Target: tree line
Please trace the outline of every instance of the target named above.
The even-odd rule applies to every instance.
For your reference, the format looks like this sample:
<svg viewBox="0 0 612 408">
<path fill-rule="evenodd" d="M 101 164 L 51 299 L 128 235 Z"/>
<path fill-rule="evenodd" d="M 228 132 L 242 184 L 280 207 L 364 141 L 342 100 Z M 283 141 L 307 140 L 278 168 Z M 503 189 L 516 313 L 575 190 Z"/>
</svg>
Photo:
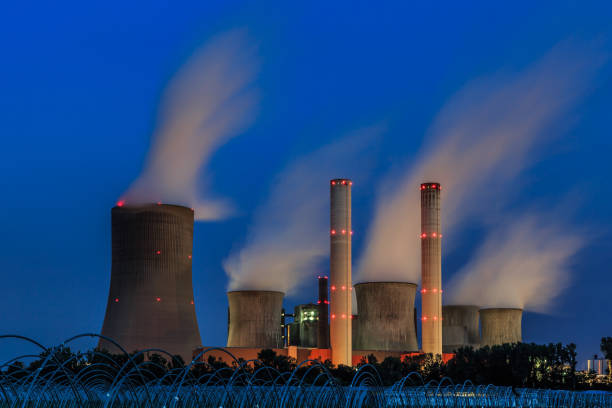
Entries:
<svg viewBox="0 0 612 408">
<path fill-rule="evenodd" d="M 577 390 L 600 389 L 612 390 L 612 377 L 598 378 L 595 374 L 577 370 L 577 356 L 575 344 L 562 345 L 561 343 L 542 345 L 530 343 L 514 343 L 478 348 L 466 347 L 456 350 L 455 357 L 446 363 L 427 354 L 403 358 L 389 357 L 379 362 L 374 355 L 367 356 L 355 367 L 342 366 L 334 367 L 329 360 L 322 363 L 323 367 L 301 366 L 292 358 L 276 354 L 273 350 L 265 349 L 259 352 L 257 361 L 249 365 L 243 365 L 244 360 L 239 359 L 230 365 L 212 356 L 193 364 L 186 378 L 189 382 L 209 383 L 230 378 L 240 365 L 246 374 L 255 376 L 265 382 L 285 373 L 296 371 L 294 377 L 309 383 L 326 381 L 328 375 L 319 375 L 326 371 L 342 385 L 350 385 L 361 367 L 363 373 L 370 374 L 372 384 L 389 386 L 412 373 L 419 373 L 419 378 L 411 376 L 412 385 L 450 378 L 456 385 L 468 381 L 476 385 L 494 384 L 500 386 Z M 130 356 L 95 350 L 83 353 L 75 353 L 65 346 L 60 346 L 43 353 L 28 365 L 15 361 L 4 368 L 2 372 L 4 379 L 20 379 L 38 370 L 38 376 L 49 376 L 59 382 L 72 374 L 87 373 L 98 378 L 106 378 L 110 384 L 122 369 L 124 374 L 131 370 L 130 377 L 133 381 L 145 383 L 152 381 L 170 384 L 184 374 L 185 363 L 180 356 L 135 353 Z M 612 337 L 604 337 L 601 342 L 601 349 L 607 359 L 612 359 Z"/>
</svg>

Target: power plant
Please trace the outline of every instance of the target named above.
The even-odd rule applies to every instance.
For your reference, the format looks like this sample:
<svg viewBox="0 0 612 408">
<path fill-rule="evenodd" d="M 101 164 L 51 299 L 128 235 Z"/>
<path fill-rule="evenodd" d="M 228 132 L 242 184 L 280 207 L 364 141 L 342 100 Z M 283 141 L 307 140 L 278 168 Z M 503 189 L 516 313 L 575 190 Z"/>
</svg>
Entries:
<svg viewBox="0 0 612 408">
<path fill-rule="evenodd" d="M 381 360 L 390 356 L 399 357 L 428 352 L 447 361 L 458 348 L 520 342 L 522 338 L 521 328 L 522 310 L 509 308 L 484 308 L 474 305 L 442 305 L 441 232 L 440 214 L 441 200 L 441 184 L 433 182 L 420 184 L 421 218 L 421 289 L 414 282 L 362 282 L 354 285 L 358 314 L 352 315 L 352 260 L 351 179 L 340 178 L 330 180 L 330 251 L 329 276 L 318 276 L 318 299 L 314 302 L 295 306 L 292 315 L 283 310 L 284 292 L 271 290 L 233 290 L 228 292 L 228 331 L 226 347 L 235 356 L 248 360 L 255 359 L 260 349 L 274 349 L 277 354 L 290 356 L 301 361 L 308 359 L 330 360 L 333 365 L 355 365 L 371 354 Z M 112 237 L 112 262 L 110 287 L 102 335 L 113 339 L 129 350 L 164 349 L 188 361 L 202 349 L 193 298 L 192 278 L 193 210 L 182 206 L 165 204 L 150 204 L 130 206 L 120 201 L 111 211 Z M 421 297 L 421 316 L 418 320 L 414 304 L 418 289 Z M 117 353 L 113 344 L 102 338 L 98 347 Z M 417 320 L 421 322 L 421 346 L 417 337 Z M 227 358 L 222 352 L 216 357 Z"/>
<path fill-rule="evenodd" d="M 355 285 L 358 309 L 358 314 L 356 336 L 354 340 L 354 349 L 359 350 L 408 351 L 418 352 L 414 307 L 417 285 L 412 283 L 394 282 L 366 282 Z"/>
<path fill-rule="evenodd" d="M 191 209 L 177 205 L 155 204 L 128 206 L 120 202 L 111 210 L 112 246 L 112 261 L 110 286 L 105 317 L 101 334 L 116 341 L 129 352 L 153 348 L 163 349 L 171 353 L 180 355 L 186 360 L 191 358 L 193 348 L 201 344 L 200 334 L 195 313 L 192 279 L 192 250 L 194 215 Z M 98 347 L 114 352 L 120 352 L 112 343 L 101 340 Z"/>
<path fill-rule="evenodd" d="M 514 308 L 486 308 L 480 310 L 480 318 L 482 337 L 481 346 L 489 346 L 498 345 L 506 343 L 516 343 L 522 341 L 521 320 L 522 322 L 522 309 Z"/>
<path fill-rule="evenodd" d="M 442 320 L 443 348 L 443 353 L 451 353 L 462 347 L 472 347 L 476 348 L 480 345 L 479 322 L 479 307 L 471 305 L 446 305 L 442 307 Z"/>
<path fill-rule="evenodd" d="M 421 194 L 421 262 L 422 284 L 421 294 L 422 314 L 422 352 L 438 355 L 442 355 L 442 295 L 441 262 L 441 240 L 442 236 L 440 228 L 440 195 L 441 187 L 439 183 L 423 183 L 420 188 Z"/>
</svg>

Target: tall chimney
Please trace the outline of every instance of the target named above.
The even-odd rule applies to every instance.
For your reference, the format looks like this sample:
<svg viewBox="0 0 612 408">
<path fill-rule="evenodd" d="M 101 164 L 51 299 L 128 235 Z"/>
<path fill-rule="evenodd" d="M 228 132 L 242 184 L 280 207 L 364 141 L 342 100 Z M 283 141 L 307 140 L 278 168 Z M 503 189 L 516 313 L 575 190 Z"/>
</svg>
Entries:
<svg viewBox="0 0 612 408">
<path fill-rule="evenodd" d="M 422 287 L 421 292 L 422 306 L 421 310 L 422 316 L 422 352 L 442 355 L 442 295 L 441 272 L 441 244 L 440 217 L 440 183 L 421 183 L 421 227 Z"/>
<path fill-rule="evenodd" d="M 325 349 L 329 348 L 329 309 L 328 286 L 328 276 L 318 276 L 318 283 L 319 297 L 317 302 L 318 304 L 319 314 L 317 338 L 317 347 L 321 349 Z"/>
<path fill-rule="evenodd" d="M 330 342 L 333 365 L 352 365 L 352 308 L 351 304 L 352 300 L 351 292 L 352 288 L 351 265 L 351 190 L 352 182 L 348 179 L 333 179 L 330 183 L 330 280 L 331 287 L 330 296 L 331 311 L 330 322 Z"/>
</svg>

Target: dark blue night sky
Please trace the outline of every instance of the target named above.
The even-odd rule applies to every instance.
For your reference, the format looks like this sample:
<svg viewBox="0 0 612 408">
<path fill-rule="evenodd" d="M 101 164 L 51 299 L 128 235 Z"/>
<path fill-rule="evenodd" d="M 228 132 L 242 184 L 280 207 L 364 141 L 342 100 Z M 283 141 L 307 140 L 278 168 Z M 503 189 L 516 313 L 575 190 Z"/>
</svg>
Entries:
<svg viewBox="0 0 612 408">
<path fill-rule="evenodd" d="M 372 154 L 374 161 L 366 184 L 356 180 L 353 200 L 354 258 L 358 258 L 374 208 L 377 180 L 387 177 L 390 171 L 409 162 L 420 149 L 429 126 L 448 99 L 470 81 L 501 71 L 512 72 L 530 65 L 562 40 L 595 45 L 604 61 L 612 50 L 612 6 L 606 1 L 516 2 L 502 6 L 495 2 L 414 4 L 389 2 L 375 6 L 366 2 L 339 1 L 328 4 L 285 2 L 13 2 L 0 6 L 0 120 L 1 224 L 0 245 L 0 333 L 23 334 L 51 346 L 74 334 L 101 330 L 110 278 L 110 208 L 138 176 L 146 158 L 162 92 L 168 81 L 194 50 L 217 33 L 243 27 L 257 45 L 261 68 L 256 84 L 262 95 L 254 124 L 217 150 L 207 168 L 211 190 L 218 196 L 229 198 L 240 211 L 228 220 L 196 223 L 193 264 L 195 301 L 204 345 L 225 345 L 227 325 L 226 275 L 221 264 L 232 250 L 242 245 L 256 207 L 264 200 L 276 175 L 293 159 L 338 139 L 348 131 L 382 122 L 387 126 Z M 592 231 L 592 238 L 572 261 L 573 281 L 548 314 L 526 313 L 523 323 L 523 339 L 532 342 L 576 342 L 581 361 L 599 351 L 599 338 L 612 335 L 612 272 L 611 161 L 612 65 L 604 62 L 593 78 L 584 97 L 568 113 L 559 137 L 520 176 L 529 183 L 516 183 L 516 203 L 570 201 L 576 216 L 573 223 Z M 461 243 L 444 257 L 443 274 L 445 280 L 461 267 L 479 242 L 479 228 L 463 227 Z M 315 299 L 316 275 L 326 272 L 324 263 L 297 295 L 284 299 L 287 307 Z M 0 361 L 32 350 L 7 340 L 0 344 Z"/>
</svg>

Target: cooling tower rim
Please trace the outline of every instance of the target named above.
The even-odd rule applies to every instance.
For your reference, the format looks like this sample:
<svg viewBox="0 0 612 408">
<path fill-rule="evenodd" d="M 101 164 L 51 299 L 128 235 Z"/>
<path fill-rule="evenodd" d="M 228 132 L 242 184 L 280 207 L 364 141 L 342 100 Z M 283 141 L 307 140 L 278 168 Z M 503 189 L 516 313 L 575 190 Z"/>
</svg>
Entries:
<svg viewBox="0 0 612 408">
<path fill-rule="evenodd" d="M 498 308 L 481 308 L 480 307 L 479 312 L 483 312 L 506 311 L 510 311 L 510 310 L 514 311 L 518 311 L 523 312 L 523 309 L 521 308 L 512 308 L 510 307 L 506 308 L 502 308 L 496 307 Z"/>
<path fill-rule="evenodd" d="M 406 282 L 392 281 L 366 281 L 364 282 L 360 282 L 353 285 L 355 287 L 362 285 L 372 285 L 381 284 L 406 286 L 415 287 L 419 286 L 415 283 Z"/>
<path fill-rule="evenodd" d="M 281 291 L 261 290 L 233 290 L 231 291 L 227 291 L 227 295 L 234 294 L 281 294 L 284 298 L 285 294 L 285 293 Z"/>
<path fill-rule="evenodd" d="M 112 211 L 130 212 L 134 213 L 154 209 L 174 209 L 172 208 L 183 209 L 193 213 L 193 209 L 185 206 L 176 204 L 158 203 L 152 203 L 134 204 L 134 205 L 125 203 L 127 204 L 116 205 L 112 207 Z"/>
<path fill-rule="evenodd" d="M 477 305 L 461 304 L 451 304 L 449 305 L 444 305 L 441 307 L 446 308 L 462 308 L 460 309 L 467 308 L 473 308 L 479 310 L 485 310 L 487 309 L 482 309 L 481 307 Z"/>
</svg>

